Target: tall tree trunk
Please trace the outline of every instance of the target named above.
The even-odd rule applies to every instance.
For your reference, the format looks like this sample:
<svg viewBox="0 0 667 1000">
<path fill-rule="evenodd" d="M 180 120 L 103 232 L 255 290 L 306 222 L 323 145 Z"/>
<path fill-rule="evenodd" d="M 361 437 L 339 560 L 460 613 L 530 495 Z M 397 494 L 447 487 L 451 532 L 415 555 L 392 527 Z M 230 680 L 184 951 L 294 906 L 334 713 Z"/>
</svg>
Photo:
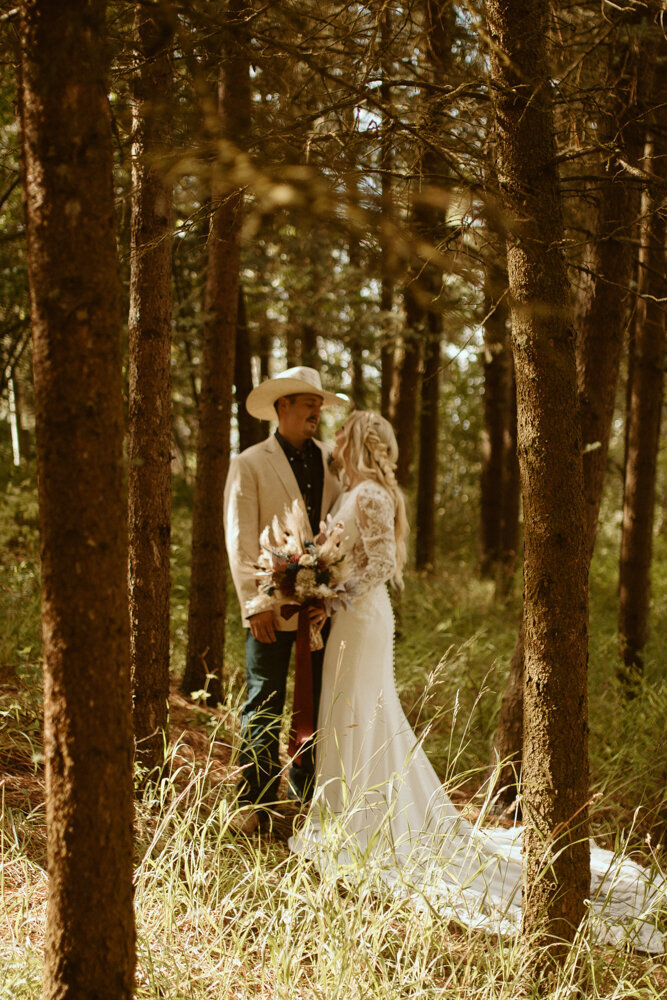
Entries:
<svg viewBox="0 0 667 1000">
<path fill-rule="evenodd" d="M 397 482 L 404 490 L 409 485 L 414 447 L 415 427 L 419 392 L 422 333 L 423 312 L 417 303 L 411 284 L 406 287 L 404 295 L 406 316 L 406 328 L 394 371 L 394 381 L 392 389 L 393 401 L 393 424 L 398 446 L 398 459 L 396 473 Z"/>
<path fill-rule="evenodd" d="M 300 341 L 297 335 L 295 327 L 290 325 L 286 332 L 286 365 L 288 368 L 297 366 L 301 364 L 300 347 Z"/>
<path fill-rule="evenodd" d="M 507 421 L 504 432 L 501 534 L 500 547 L 500 575 L 497 582 L 501 595 L 506 594 L 515 571 L 519 555 L 520 535 L 519 521 L 521 496 L 520 475 L 517 448 L 517 419 L 516 386 L 514 374 L 513 359 L 510 355 L 510 373 L 506 386 L 507 399 L 506 406 Z"/>
<path fill-rule="evenodd" d="M 246 409 L 246 400 L 253 387 L 251 363 L 252 355 L 247 321 L 244 290 L 239 285 L 234 366 L 234 376 L 235 398 L 237 410 L 237 420 L 239 436 L 239 450 L 242 450 L 260 441 L 264 436 L 260 422 L 250 416 Z"/>
<path fill-rule="evenodd" d="M 270 377 L 270 363 L 272 347 L 272 336 L 264 331 L 260 331 L 258 349 L 260 372 L 260 383 Z M 260 421 L 261 439 L 263 439 L 269 435 L 270 431 L 270 423 L 266 421 Z"/>
<path fill-rule="evenodd" d="M 430 335 L 424 346 L 424 369 L 421 384 L 421 406 L 419 424 L 419 459 L 416 530 L 416 569 L 421 570 L 434 567 L 435 559 L 435 499 L 437 471 L 439 418 L 438 408 L 440 383 L 441 339 L 442 313 L 431 313 L 428 318 Z"/>
<path fill-rule="evenodd" d="M 630 694 L 643 669 L 642 653 L 648 634 L 651 565 L 657 458 L 659 444 L 665 356 L 665 299 L 667 295 L 667 282 L 665 274 L 665 219 L 659 208 L 660 187 L 665 175 L 664 160 L 667 153 L 665 138 L 665 116 L 663 111 L 657 127 L 650 129 L 644 160 L 645 171 L 656 178 L 656 183 L 647 185 L 642 198 L 641 231 L 637 302 L 627 424 L 623 517 L 619 587 L 619 619 L 620 653 L 623 663 L 618 675 Z M 665 80 L 665 72 L 658 74 L 658 79 Z"/>
<path fill-rule="evenodd" d="M 185 693 L 207 690 L 209 705 L 221 701 L 225 638 L 226 587 L 227 571 L 223 527 L 223 492 L 229 463 L 231 410 L 238 297 L 243 193 L 237 189 L 230 191 L 223 163 L 213 165 L 212 190 L 212 209 L 205 296 L 205 310 L 208 317 L 204 330 L 202 348 L 202 379 L 200 396 L 196 475 L 193 511 L 193 529 L 187 661 L 182 686 Z M 231 0 L 225 50 L 220 71 L 218 100 L 221 135 L 237 143 L 247 131 L 250 111 L 249 61 L 243 31 L 243 19 L 247 8 L 245 0 Z"/>
<path fill-rule="evenodd" d="M 391 60 L 389 52 L 391 39 L 391 12 L 388 6 L 382 5 L 379 11 L 381 42 L 381 75 L 380 96 L 383 112 L 380 140 L 380 174 L 381 192 L 380 199 L 381 221 L 381 286 L 380 309 L 386 321 L 386 329 L 382 338 L 380 355 L 381 375 L 381 412 L 385 419 L 391 419 L 391 394 L 394 372 L 394 360 L 396 347 L 391 330 L 391 319 L 394 297 L 395 253 L 393 247 L 393 148 L 391 123 L 392 113 L 392 99 L 390 83 L 391 73 Z"/>
<path fill-rule="evenodd" d="M 484 529 L 483 552 L 492 550 L 492 544 L 497 544 L 495 565 L 496 587 L 501 596 L 506 596 L 517 562 L 519 546 L 520 479 L 517 451 L 517 415 L 515 379 L 509 334 L 509 311 L 506 299 L 500 297 L 506 288 L 507 276 L 505 271 L 503 282 L 490 288 L 499 315 L 491 330 L 485 367 L 485 423 L 490 454 L 487 462 L 494 472 L 482 472 L 482 524 L 487 517 L 494 530 Z M 493 811 L 501 815 L 511 808 L 520 816 L 520 807 L 517 800 L 523 745 L 523 697 L 524 635 L 522 625 L 518 631 L 495 732 L 490 764 L 490 774 L 494 776 L 496 788 Z M 491 515 L 484 510 L 492 501 L 493 482 L 497 482 L 500 493 L 497 513 Z M 502 434 L 497 436 L 497 423 L 501 424 Z M 482 556 L 482 573 L 486 567 Z M 496 465 L 500 466 L 499 475 L 495 469 Z"/>
<path fill-rule="evenodd" d="M 523 720 L 524 646 L 524 632 L 522 624 L 518 632 L 506 682 L 494 739 L 488 776 L 494 778 L 495 792 L 493 811 L 499 815 L 510 809 L 520 809 L 517 800 L 519 784 L 519 774 L 522 764 L 523 740 Z"/>
<path fill-rule="evenodd" d="M 619 160 L 636 163 L 638 158 L 637 117 L 637 51 L 626 43 L 620 53 L 616 40 L 606 51 L 606 97 L 601 109 L 599 133 L 608 153 L 607 162 L 599 163 L 594 192 L 597 199 L 595 225 L 587 260 L 587 274 L 583 282 L 575 316 L 578 399 L 584 445 L 584 486 L 587 517 L 586 534 L 586 560 L 589 567 L 593 551 L 602 496 L 623 336 L 627 321 L 627 297 L 632 275 L 632 257 L 630 236 L 638 198 Z M 522 755 L 521 734 L 522 701 L 518 680 L 522 670 L 523 636 L 521 631 L 517 638 L 495 736 L 491 767 L 500 759 L 511 758 L 511 765 L 504 769 L 500 777 L 497 806 L 498 812 L 512 805 L 518 791 L 511 776 L 518 771 Z M 506 527 L 517 525 L 512 513 L 503 520 Z M 512 546 L 508 539 L 503 546 L 508 552 Z"/>
<path fill-rule="evenodd" d="M 602 497 L 623 343 L 629 314 L 628 303 L 634 263 L 630 236 L 639 205 L 637 188 L 618 161 L 637 163 L 641 156 L 641 143 L 638 136 L 637 84 L 639 53 L 636 42 L 619 50 L 618 45 L 610 45 L 607 52 L 607 91 L 599 131 L 601 140 L 610 152 L 607 161 L 600 166 L 597 182 L 597 214 L 596 225 L 587 260 L 587 273 L 580 293 L 576 315 L 578 391 L 584 453 L 584 479 L 587 516 L 587 559 L 592 558 Z"/>
<path fill-rule="evenodd" d="M 427 260 L 423 276 L 424 283 L 430 292 L 423 351 L 423 373 L 421 383 L 421 403 L 419 433 L 419 464 L 417 500 L 416 568 L 422 570 L 433 566 L 435 559 L 435 499 L 437 472 L 439 417 L 438 409 L 440 384 L 441 344 L 443 321 L 443 276 L 440 268 Z M 454 14 L 452 6 L 445 0 L 433 0 L 427 7 L 427 44 L 433 77 L 438 81 L 446 80 L 451 63 Z M 418 228 L 434 246 L 447 235 L 447 221 L 442 212 L 430 206 L 417 206 L 415 214 Z M 430 148 L 425 148 L 421 156 L 424 184 L 444 193 L 450 184 L 442 159 Z M 436 134 L 442 129 L 439 109 L 431 105 L 432 95 L 426 91 L 424 98 L 426 122 Z"/>
<path fill-rule="evenodd" d="M 260 382 L 270 378 L 271 339 L 267 333 L 261 332 L 259 338 L 259 351 L 260 373 Z"/>
<path fill-rule="evenodd" d="M 319 370 L 321 366 L 321 361 L 318 348 L 316 327 L 311 323 L 304 323 L 302 326 L 302 332 L 301 336 L 302 344 L 302 357 L 304 365 Z"/>
<path fill-rule="evenodd" d="M 483 578 L 495 577 L 500 562 L 503 531 L 505 460 L 509 457 L 506 448 L 506 436 L 510 422 L 508 382 L 512 381 L 512 364 L 508 325 L 508 306 L 504 296 L 507 285 L 506 275 L 492 260 L 487 263 L 485 306 L 487 317 L 484 329 L 484 416 L 482 436 L 482 468 L 480 488 L 480 523 L 479 546 L 480 571 Z"/>
<path fill-rule="evenodd" d="M 347 335 L 347 344 L 350 355 L 350 394 L 355 407 L 359 409 L 365 409 L 367 393 L 363 368 L 363 337 L 360 332 L 360 310 L 356 308 Z M 362 281 L 361 250 L 357 233 L 351 230 L 348 236 L 349 272 L 355 287 L 354 298 L 361 305 L 358 288 Z M 353 215 L 359 203 L 359 195 L 356 176 L 357 166 L 353 153 L 350 152 L 346 184 L 348 204 Z M 353 134 L 356 126 L 354 116 L 349 115 L 349 126 Z"/>
<path fill-rule="evenodd" d="M 159 159 L 169 149 L 172 82 L 170 47 L 173 29 L 170 14 L 160 5 L 152 13 L 139 3 L 135 13 L 135 37 L 139 62 L 134 83 L 132 170 L 133 194 L 132 212 L 129 335 L 129 416 L 128 420 L 131 656 L 134 702 L 134 727 L 138 760 L 148 771 L 162 764 L 169 691 L 170 510 L 171 497 L 171 345 L 172 189 L 160 171 Z"/>
<path fill-rule="evenodd" d="M 111 130 L 107 99 L 107 50 L 104 3 L 82 0 L 62 5 L 43 0 L 26 0 L 21 9 L 22 96 L 26 215 L 32 322 L 42 569 L 42 624 L 45 665 L 44 736 L 49 887 L 45 953 L 44 996 L 117 1000 L 131 997 L 135 959 L 135 938 L 132 899 L 132 740 L 127 573 L 128 543 L 123 477 L 123 422 L 120 335 L 121 293 L 115 244 Z"/>
<path fill-rule="evenodd" d="M 567 949 L 553 940 L 571 941 L 583 916 L 590 885 L 588 832 L 587 661 L 588 598 L 584 536 L 585 514 L 573 336 L 569 318 L 567 281 L 561 247 L 563 235 L 545 47 L 548 9 L 536 0 L 485 0 L 491 45 L 491 74 L 498 141 L 498 175 L 510 222 L 507 243 L 508 278 L 512 303 L 513 346 L 517 387 L 519 456 L 524 510 L 525 555 L 524 562 L 524 744 L 523 785 L 524 931 L 541 949 L 549 945 L 555 958 L 563 960 Z"/>
</svg>

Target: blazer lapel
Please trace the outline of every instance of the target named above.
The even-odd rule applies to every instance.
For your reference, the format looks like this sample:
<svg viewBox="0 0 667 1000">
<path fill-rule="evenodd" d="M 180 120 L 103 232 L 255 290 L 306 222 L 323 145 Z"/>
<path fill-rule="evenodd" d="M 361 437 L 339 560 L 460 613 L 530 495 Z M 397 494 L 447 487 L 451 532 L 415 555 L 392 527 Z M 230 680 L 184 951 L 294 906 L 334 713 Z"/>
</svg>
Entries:
<svg viewBox="0 0 667 1000">
<path fill-rule="evenodd" d="M 297 481 L 283 450 L 273 434 L 267 441 L 265 447 L 268 454 L 268 459 L 270 464 L 285 490 L 286 496 L 290 505 L 294 498 L 301 495 Z"/>
</svg>

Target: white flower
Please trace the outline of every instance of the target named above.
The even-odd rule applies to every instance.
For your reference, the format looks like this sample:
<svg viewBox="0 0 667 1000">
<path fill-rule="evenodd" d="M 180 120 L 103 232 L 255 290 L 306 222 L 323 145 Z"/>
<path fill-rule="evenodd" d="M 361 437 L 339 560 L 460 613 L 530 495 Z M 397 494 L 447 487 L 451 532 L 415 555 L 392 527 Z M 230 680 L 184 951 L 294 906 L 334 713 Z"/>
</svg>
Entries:
<svg viewBox="0 0 667 1000">
<path fill-rule="evenodd" d="M 314 570 L 310 569 L 303 569 L 298 572 L 296 580 L 295 592 L 296 596 L 302 599 L 306 599 L 315 595 L 316 589 L 316 574 Z"/>
</svg>

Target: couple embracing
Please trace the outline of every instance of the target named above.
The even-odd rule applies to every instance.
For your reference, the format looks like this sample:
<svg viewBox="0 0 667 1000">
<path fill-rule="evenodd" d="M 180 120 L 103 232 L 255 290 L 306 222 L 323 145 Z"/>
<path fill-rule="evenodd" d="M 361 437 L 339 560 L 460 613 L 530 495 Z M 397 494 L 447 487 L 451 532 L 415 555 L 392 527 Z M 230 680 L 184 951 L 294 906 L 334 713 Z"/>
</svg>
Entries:
<svg viewBox="0 0 667 1000">
<path fill-rule="evenodd" d="M 395 478 L 397 446 L 391 425 L 375 412 L 353 411 L 337 433 L 334 453 L 343 481 L 332 476 L 323 446 L 315 439 L 321 408 L 341 403 L 339 398 L 322 389 L 318 371 L 302 367 L 288 370 L 252 390 L 245 405 L 253 417 L 278 420 L 276 435 L 238 455 L 231 464 L 225 495 L 225 531 L 232 573 L 242 608 L 257 594 L 256 568 L 262 529 L 302 497 L 314 536 L 327 512 L 343 523 L 342 548 L 355 582 L 354 601 L 325 622 L 323 612 L 313 610 L 314 624 L 324 629 L 325 649 L 313 655 L 314 728 L 317 744 L 292 762 L 289 775 L 289 796 L 310 803 L 303 827 L 290 839 L 290 850 L 313 861 L 323 875 L 374 884 L 379 891 L 401 895 L 464 925 L 506 935 L 520 930 L 522 885 L 521 828 L 504 829 L 472 823 L 462 817 L 447 794 L 403 712 L 394 683 L 393 616 L 386 583 L 401 585 L 408 530 L 403 497 Z M 276 801 L 280 776 L 278 746 L 289 661 L 295 634 L 295 620 L 282 621 L 270 610 L 245 619 L 248 630 L 246 649 L 247 699 L 242 712 L 241 780 L 237 829 L 250 834 L 257 828 L 262 805 Z M 592 846 L 589 929 L 594 939 L 611 943 L 627 942 L 644 951 L 663 952 L 658 916 L 666 887 L 662 878 L 627 859 Z"/>
<path fill-rule="evenodd" d="M 396 442 L 390 425 L 377 414 L 354 411 L 338 433 L 334 456 L 344 472 L 347 488 L 330 469 L 330 457 L 316 437 L 322 408 L 342 404 L 343 399 L 322 389 L 319 372 L 307 367 L 290 368 L 251 391 L 246 404 L 249 413 L 258 419 L 278 421 L 276 434 L 232 459 L 225 494 L 225 532 L 231 570 L 242 610 L 257 593 L 256 567 L 260 532 L 276 517 L 280 520 L 295 499 L 302 498 L 313 535 L 318 535 L 320 523 L 334 508 L 337 513 L 346 493 L 364 477 L 374 481 L 363 493 L 362 503 L 372 504 L 381 493 L 388 532 L 394 542 L 396 522 L 400 536 L 396 553 L 389 556 L 388 572 L 385 576 L 386 553 L 373 544 L 369 554 L 346 552 L 347 561 L 352 559 L 357 593 L 375 573 L 362 582 L 361 577 L 371 563 L 375 572 L 378 556 L 383 562 L 378 584 L 401 574 L 396 562 L 404 563 L 407 528 L 403 500 L 393 474 L 396 458 Z M 280 728 L 290 656 L 296 632 L 296 618 L 284 620 L 269 610 L 243 618 L 247 627 L 246 652 L 247 699 L 242 711 L 240 804 L 239 825 L 244 833 L 256 829 L 261 812 L 253 807 L 276 801 L 281 773 L 278 753 Z M 315 778 L 315 748 L 312 741 L 291 765 L 288 777 L 289 797 L 306 803 L 312 796 Z M 317 727 L 319 703 L 330 622 L 323 611 L 313 609 L 313 624 L 323 632 L 324 649 L 312 652 L 314 731 Z"/>
</svg>

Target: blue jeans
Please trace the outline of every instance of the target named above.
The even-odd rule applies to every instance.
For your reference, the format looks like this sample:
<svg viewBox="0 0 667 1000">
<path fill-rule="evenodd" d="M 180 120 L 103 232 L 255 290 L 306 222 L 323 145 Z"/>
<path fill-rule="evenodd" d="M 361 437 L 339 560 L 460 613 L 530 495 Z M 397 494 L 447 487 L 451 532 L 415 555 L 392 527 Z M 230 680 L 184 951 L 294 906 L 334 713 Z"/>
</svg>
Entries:
<svg viewBox="0 0 667 1000">
<path fill-rule="evenodd" d="M 277 801 L 281 770 L 279 755 L 279 738 L 285 699 L 287 676 L 296 632 L 277 631 L 275 643 L 261 643 L 248 631 L 246 642 L 246 672 L 247 698 L 241 713 L 241 743 L 239 764 L 243 767 L 243 775 L 238 788 L 240 801 L 246 803 L 273 802 Z M 290 798 L 308 801 L 312 795 L 314 782 L 315 746 L 312 740 L 301 753 L 301 763 L 291 765 L 288 777 Z M 321 690 L 323 650 L 311 652 L 313 677 L 314 729 L 316 725 Z M 323 638 L 326 642 L 329 626 L 328 621 L 323 630 Z"/>
</svg>

